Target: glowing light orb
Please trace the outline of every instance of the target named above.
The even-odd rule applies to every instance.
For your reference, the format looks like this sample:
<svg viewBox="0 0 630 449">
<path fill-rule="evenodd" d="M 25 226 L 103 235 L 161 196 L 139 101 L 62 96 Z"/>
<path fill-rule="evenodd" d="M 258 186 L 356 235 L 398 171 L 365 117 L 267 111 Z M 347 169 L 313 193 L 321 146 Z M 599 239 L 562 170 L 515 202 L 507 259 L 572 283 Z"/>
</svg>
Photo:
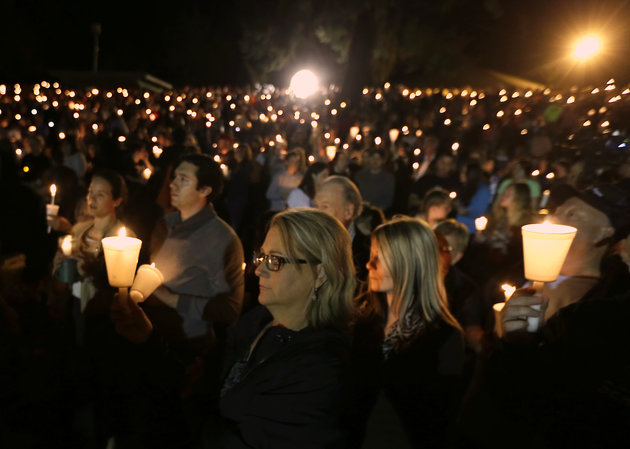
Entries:
<svg viewBox="0 0 630 449">
<path fill-rule="evenodd" d="M 303 69 L 293 75 L 290 82 L 290 88 L 298 98 L 307 98 L 316 92 L 319 88 L 319 82 L 317 77 L 311 70 Z"/>
<path fill-rule="evenodd" d="M 584 60 L 590 58 L 599 52 L 601 48 L 601 40 L 594 36 L 589 36 L 582 39 L 578 42 L 574 48 L 573 55 L 576 59 Z"/>
</svg>

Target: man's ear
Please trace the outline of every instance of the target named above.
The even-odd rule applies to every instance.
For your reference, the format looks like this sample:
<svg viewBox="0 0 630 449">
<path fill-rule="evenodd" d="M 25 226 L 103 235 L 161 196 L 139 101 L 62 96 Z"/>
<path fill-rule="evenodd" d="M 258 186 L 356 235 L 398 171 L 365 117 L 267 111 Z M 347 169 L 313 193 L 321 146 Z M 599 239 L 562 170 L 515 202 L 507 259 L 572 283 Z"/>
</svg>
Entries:
<svg viewBox="0 0 630 449">
<path fill-rule="evenodd" d="M 206 197 L 207 198 L 212 192 L 212 187 L 208 186 L 203 186 L 198 190 L 202 196 Z"/>
<path fill-rule="evenodd" d="M 603 226 L 598 228 L 596 234 L 595 232 L 595 236 L 594 241 L 598 243 L 601 242 L 608 241 L 615 233 L 615 229 L 610 225 L 606 226 Z M 598 246 L 600 245 L 595 245 Z"/>
<path fill-rule="evenodd" d="M 324 271 L 322 264 L 318 264 L 316 268 L 316 273 L 315 288 L 317 289 L 321 287 L 327 280 L 327 277 Z"/>
<path fill-rule="evenodd" d="M 350 203 L 348 203 L 344 206 L 343 210 L 344 214 L 344 220 L 348 221 L 352 221 L 354 217 L 355 209 L 354 205 Z"/>
</svg>

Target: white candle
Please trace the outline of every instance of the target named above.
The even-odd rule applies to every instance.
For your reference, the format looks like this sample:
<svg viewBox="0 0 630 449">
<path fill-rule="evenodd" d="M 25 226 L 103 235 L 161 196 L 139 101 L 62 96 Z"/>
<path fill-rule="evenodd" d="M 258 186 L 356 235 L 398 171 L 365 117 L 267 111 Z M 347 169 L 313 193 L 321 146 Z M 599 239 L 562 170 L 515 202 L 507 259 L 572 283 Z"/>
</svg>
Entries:
<svg viewBox="0 0 630 449">
<path fill-rule="evenodd" d="M 495 320 L 495 332 L 499 338 L 503 336 L 503 334 L 501 317 L 501 313 L 505 305 L 504 301 L 493 305 L 494 316 Z"/>
<path fill-rule="evenodd" d="M 548 223 L 541 224 L 530 224 L 522 227 L 524 259 L 525 277 L 531 281 L 546 282 L 556 281 L 572 242 L 577 231 L 574 227 Z"/>
<path fill-rule="evenodd" d="M 51 199 L 51 203 L 49 204 L 54 205 L 55 203 L 55 198 L 57 190 L 57 188 L 55 184 L 52 184 L 50 187 Z"/>
<path fill-rule="evenodd" d="M 336 154 L 337 148 L 335 145 L 330 145 L 326 147 L 326 153 L 329 160 L 332 161 L 334 158 Z"/>
<path fill-rule="evenodd" d="M 539 206 L 540 209 L 544 209 L 546 206 L 548 202 L 550 195 L 550 189 L 549 191 L 548 189 L 544 191 L 540 201 Z"/>
<path fill-rule="evenodd" d="M 389 130 L 389 138 L 391 143 L 394 143 L 397 139 L 399 135 L 400 131 L 400 130 L 396 128 L 393 128 Z"/>
<path fill-rule="evenodd" d="M 130 291 L 130 297 L 137 302 L 143 301 L 151 295 L 164 281 L 162 273 L 156 268 L 154 262 L 150 265 L 144 264 L 139 267 L 134 281 Z"/>
<path fill-rule="evenodd" d="M 136 238 L 127 237 L 125 228 L 122 227 L 117 237 L 107 237 L 102 239 L 102 243 L 105 259 L 109 282 L 111 286 L 120 288 L 132 286 L 142 241 Z"/>
<path fill-rule="evenodd" d="M 477 231 L 484 231 L 486 228 L 488 221 L 488 219 L 484 216 L 482 216 L 475 219 L 475 227 Z"/>
</svg>

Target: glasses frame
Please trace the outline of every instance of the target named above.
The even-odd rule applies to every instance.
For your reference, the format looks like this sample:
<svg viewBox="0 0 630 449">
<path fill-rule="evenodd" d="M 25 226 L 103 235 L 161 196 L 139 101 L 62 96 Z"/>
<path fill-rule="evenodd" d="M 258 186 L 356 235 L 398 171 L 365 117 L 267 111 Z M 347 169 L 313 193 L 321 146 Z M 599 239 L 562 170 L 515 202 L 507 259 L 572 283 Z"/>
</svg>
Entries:
<svg viewBox="0 0 630 449">
<path fill-rule="evenodd" d="M 257 268 L 264 262 L 267 269 L 272 272 L 276 272 L 280 271 L 285 264 L 309 264 L 310 262 L 306 260 L 302 259 L 290 259 L 285 257 L 272 254 L 265 254 L 260 251 L 255 251 L 252 257 L 252 261 L 255 267 Z"/>
</svg>

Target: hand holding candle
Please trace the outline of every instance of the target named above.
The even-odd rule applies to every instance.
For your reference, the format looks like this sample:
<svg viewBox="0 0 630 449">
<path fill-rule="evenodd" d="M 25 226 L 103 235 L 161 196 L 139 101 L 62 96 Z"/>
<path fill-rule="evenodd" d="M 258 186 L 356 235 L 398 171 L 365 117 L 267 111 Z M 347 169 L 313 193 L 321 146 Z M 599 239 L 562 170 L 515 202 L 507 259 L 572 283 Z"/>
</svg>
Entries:
<svg viewBox="0 0 630 449">
<path fill-rule="evenodd" d="M 541 291 L 544 282 L 552 282 L 556 280 L 560 272 L 577 231 L 574 227 L 545 222 L 541 224 L 531 224 L 522 226 L 525 277 L 533 282 L 533 286 L 536 291 Z M 530 316 L 526 319 L 528 323 L 527 332 L 536 332 L 540 323 L 540 316 Z M 540 310 L 540 306 L 532 305 L 536 310 Z"/>
<path fill-rule="evenodd" d="M 154 263 L 150 265 L 145 264 L 140 266 L 130 291 L 130 297 L 136 302 L 142 302 L 152 294 L 164 281 L 162 273 L 156 268 Z"/>
</svg>

